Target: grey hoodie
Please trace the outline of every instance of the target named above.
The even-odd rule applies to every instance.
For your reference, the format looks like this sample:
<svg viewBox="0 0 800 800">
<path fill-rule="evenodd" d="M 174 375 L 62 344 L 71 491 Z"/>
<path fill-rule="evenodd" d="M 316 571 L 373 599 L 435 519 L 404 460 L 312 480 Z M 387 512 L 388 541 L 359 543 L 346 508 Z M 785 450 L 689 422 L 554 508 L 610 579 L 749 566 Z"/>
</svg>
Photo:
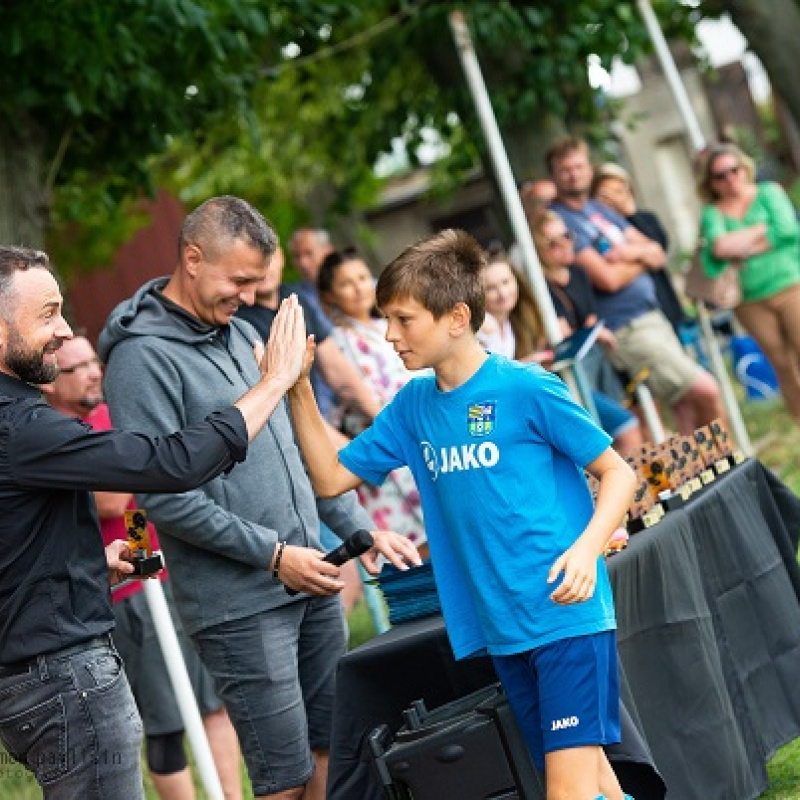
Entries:
<svg viewBox="0 0 800 800">
<path fill-rule="evenodd" d="M 196 490 L 179 494 L 149 494 L 136 497 L 156 526 L 172 578 L 174 593 L 185 627 L 189 633 L 295 601 L 267 571 L 278 541 L 320 549 L 319 516 L 343 539 L 359 528 L 372 528 L 372 523 L 352 492 L 334 499 L 316 501 L 294 438 L 285 398 L 247 450 L 247 461 Z M 153 434 L 170 433 L 205 418 L 211 412 L 231 405 L 261 378 L 252 347 L 259 336 L 249 324 L 235 317 L 227 328 L 211 327 L 158 295 L 169 279 L 162 278 L 149 282 L 111 312 L 99 341 L 99 354 L 106 363 L 105 392 L 115 427 Z"/>
</svg>

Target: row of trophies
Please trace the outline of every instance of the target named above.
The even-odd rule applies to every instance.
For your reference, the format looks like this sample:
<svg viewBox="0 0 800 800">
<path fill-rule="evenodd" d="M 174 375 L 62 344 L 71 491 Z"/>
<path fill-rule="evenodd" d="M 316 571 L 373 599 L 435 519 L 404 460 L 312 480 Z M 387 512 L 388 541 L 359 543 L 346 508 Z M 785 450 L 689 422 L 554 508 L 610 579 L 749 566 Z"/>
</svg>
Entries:
<svg viewBox="0 0 800 800">
<path fill-rule="evenodd" d="M 658 523 L 666 513 L 680 507 L 694 494 L 745 459 L 744 454 L 736 446 L 724 422 L 717 419 L 687 435 L 674 435 L 660 444 L 647 443 L 636 453 L 626 459 L 634 470 L 638 482 L 634 498 L 628 510 L 624 527 L 629 534 L 637 533 Z M 591 490 L 595 495 L 599 485 L 592 476 L 588 476 Z"/>
</svg>

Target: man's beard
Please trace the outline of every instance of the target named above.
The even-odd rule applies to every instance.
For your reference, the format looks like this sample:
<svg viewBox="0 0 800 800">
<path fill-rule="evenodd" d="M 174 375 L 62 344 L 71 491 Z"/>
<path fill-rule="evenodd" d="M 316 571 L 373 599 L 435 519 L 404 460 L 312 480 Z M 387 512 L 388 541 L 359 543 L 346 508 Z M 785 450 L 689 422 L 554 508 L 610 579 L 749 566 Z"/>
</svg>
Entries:
<svg viewBox="0 0 800 800">
<path fill-rule="evenodd" d="M 560 191 L 559 194 L 562 197 L 575 200 L 588 198 L 589 193 L 588 188 L 585 189 L 573 187 Z"/>
<path fill-rule="evenodd" d="M 98 395 L 85 395 L 79 400 L 79 405 L 87 411 L 91 411 L 101 404 L 103 399 L 101 395 L 97 394 Z"/>
<path fill-rule="evenodd" d="M 5 358 L 5 366 L 21 380 L 28 383 L 37 385 L 50 383 L 56 379 L 59 372 L 57 362 L 45 363 L 44 356 L 47 348 L 37 351 L 26 348 L 24 341 L 15 327 L 11 326 L 9 330 Z"/>
</svg>

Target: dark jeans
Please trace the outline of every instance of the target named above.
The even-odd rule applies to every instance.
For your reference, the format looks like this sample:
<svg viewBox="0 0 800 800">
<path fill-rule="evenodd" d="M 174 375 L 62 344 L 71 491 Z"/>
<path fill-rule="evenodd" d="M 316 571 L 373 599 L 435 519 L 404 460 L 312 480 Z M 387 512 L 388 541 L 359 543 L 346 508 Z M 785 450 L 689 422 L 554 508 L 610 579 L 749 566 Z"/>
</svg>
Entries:
<svg viewBox="0 0 800 800">
<path fill-rule="evenodd" d="M 58 652 L 38 657 L 27 670 L 0 668 L 0 739 L 10 755 L 33 772 L 47 800 L 140 800 L 144 798 L 140 765 L 142 726 L 123 668 L 122 661 L 107 635 Z"/>
<path fill-rule="evenodd" d="M 239 740 L 255 796 L 265 795 L 304 785 L 311 776 L 313 768 L 312 750 L 329 750 L 336 666 L 347 645 L 346 623 L 340 598 L 309 597 L 244 619 L 228 621 L 196 633 L 193 638 L 203 661 L 214 677 L 217 693 L 223 699 Z"/>
</svg>

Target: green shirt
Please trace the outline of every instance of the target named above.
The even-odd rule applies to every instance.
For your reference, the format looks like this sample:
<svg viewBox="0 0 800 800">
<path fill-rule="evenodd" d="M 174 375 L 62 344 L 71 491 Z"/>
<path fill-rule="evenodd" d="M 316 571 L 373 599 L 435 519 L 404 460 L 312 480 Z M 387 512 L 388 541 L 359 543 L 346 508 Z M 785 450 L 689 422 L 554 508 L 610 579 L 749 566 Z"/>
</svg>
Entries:
<svg viewBox="0 0 800 800">
<path fill-rule="evenodd" d="M 710 277 L 716 277 L 728 267 L 731 262 L 718 259 L 713 255 L 713 244 L 716 238 L 724 233 L 736 231 L 763 222 L 767 227 L 766 236 L 772 247 L 769 251 L 746 259 L 740 271 L 740 279 L 743 301 L 748 302 L 765 299 L 800 281 L 800 227 L 793 207 L 782 187 L 774 183 L 758 184 L 756 197 L 741 220 L 725 215 L 712 205 L 704 206 L 701 224 L 701 236 L 705 243 L 702 253 L 703 270 Z"/>
</svg>

